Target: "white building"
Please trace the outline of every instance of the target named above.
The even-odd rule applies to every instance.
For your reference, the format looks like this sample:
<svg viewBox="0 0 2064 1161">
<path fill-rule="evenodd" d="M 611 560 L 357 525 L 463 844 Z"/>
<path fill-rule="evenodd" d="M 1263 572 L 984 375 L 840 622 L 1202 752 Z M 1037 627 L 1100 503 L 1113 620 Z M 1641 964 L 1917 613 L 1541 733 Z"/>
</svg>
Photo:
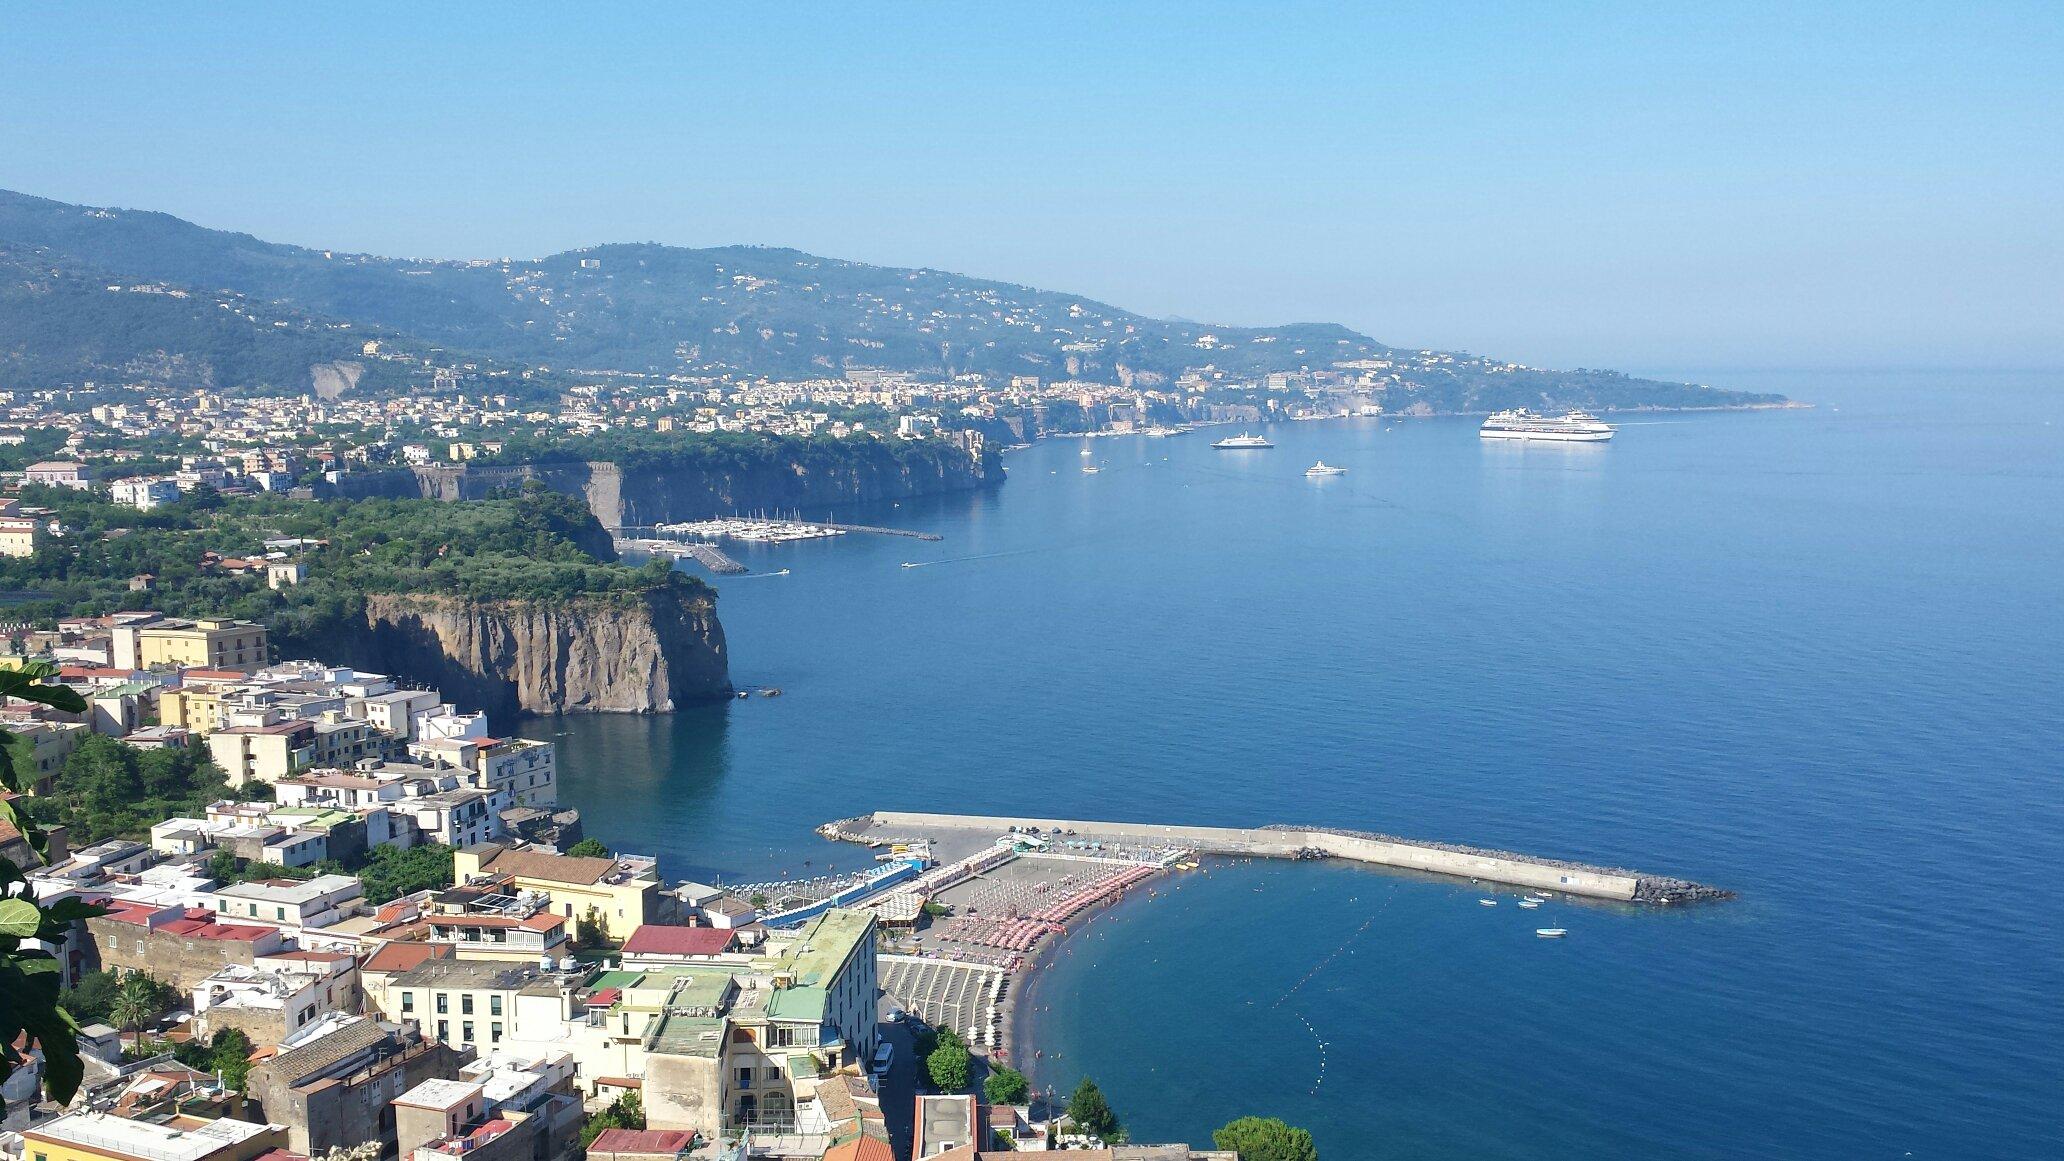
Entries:
<svg viewBox="0 0 2064 1161">
<path fill-rule="evenodd" d="M 159 477 L 138 477 L 114 481 L 111 485 L 111 498 L 114 503 L 149 510 L 179 500 L 181 492 L 173 479 Z"/>
<path fill-rule="evenodd" d="M 295 929 L 321 929 L 357 914 L 363 908 L 363 886 L 358 879 L 340 875 L 321 875 L 308 880 L 267 880 L 246 882 L 223 887 L 204 896 L 203 905 L 227 919 Z"/>
</svg>

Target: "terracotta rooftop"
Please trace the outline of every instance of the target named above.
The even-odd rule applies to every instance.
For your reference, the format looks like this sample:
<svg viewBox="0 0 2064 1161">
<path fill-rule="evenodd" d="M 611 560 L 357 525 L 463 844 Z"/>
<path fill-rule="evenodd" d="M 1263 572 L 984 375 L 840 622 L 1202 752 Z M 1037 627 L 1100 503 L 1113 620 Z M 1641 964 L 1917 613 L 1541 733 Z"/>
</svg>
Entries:
<svg viewBox="0 0 2064 1161">
<path fill-rule="evenodd" d="M 623 953 L 654 955 L 714 955 L 728 950 L 735 944 L 736 932 L 732 929 L 645 924 L 635 930 L 623 946 Z"/>
<path fill-rule="evenodd" d="M 399 974 L 410 970 L 431 959 L 449 957 L 454 950 L 448 945 L 396 941 L 384 944 L 370 955 L 362 966 L 362 971 Z"/>
<path fill-rule="evenodd" d="M 615 870 L 616 860 L 609 858 L 581 858 L 530 851 L 519 851 L 496 847 L 493 854 L 482 851 L 482 868 L 498 874 L 508 874 L 520 878 L 591 886 Z"/>
<path fill-rule="evenodd" d="M 620 1153 L 666 1155 L 677 1155 L 690 1149 L 694 1140 L 693 1132 L 677 1130 L 638 1130 L 613 1128 L 602 1131 L 588 1147 L 588 1153 Z"/>
</svg>

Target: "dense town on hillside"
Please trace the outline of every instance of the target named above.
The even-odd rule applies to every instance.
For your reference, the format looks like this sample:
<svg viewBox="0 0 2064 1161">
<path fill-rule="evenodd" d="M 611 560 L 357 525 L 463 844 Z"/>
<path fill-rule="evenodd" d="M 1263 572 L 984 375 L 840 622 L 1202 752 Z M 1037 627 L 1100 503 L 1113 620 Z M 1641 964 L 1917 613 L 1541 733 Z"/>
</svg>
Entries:
<svg viewBox="0 0 2064 1161">
<path fill-rule="evenodd" d="M 1092 1082 L 1066 1100 L 1034 1093 L 998 1052 L 994 994 L 979 1003 L 982 1027 L 948 1027 L 940 1011 L 977 1011 L 977 1000 L 942 987 L 926 1008 L 884 990 L 894 936 L 930 916 L 910 890 L 880 891 L 922 873 L 943 884 L 997 862 L 987 854 L 930 873 L 927 852 L 909 852 L 852 879 L 724 888 L 662 879 L 655 858 L 611 850 L 558 803 L 555 745 L 506 735 L 482 715 L 386 676 L 308 660 L 279 661 L 263 624 L 138 613 L 67 619 L 51 629 L 13 629 L 14 658 L 80 695 L 81 712 L 14 700 L 0 710 L 18 786 L 8 803 L 48 830 L 40 859 L 18 827 L 0 821 L 0 856 L 21 870 L 39 906 L 87 903 L 98 911 L 48 941 L 80 1034 L 86 1081 L 66 1105 L 43 1100 L 40 1049 L 7 1079 L 0 1151 L 24 1161 L 438 1161 L 465 1154 L 491 1161 L 670 1161 L 698 1157 L 889 1161 L 1061 1149 L 1136 1161 L 1211 1155 L 1184 1147 L 1131 1145 Z"/>
<path fill-rule="evenodd" d="M 105 483 L 135 477 L 139 506 L 150 500 L 147 483 L 282 490 L 320 475 L 372 465 L 422 466 L 509 457 L 626 433 L 686 435 L 730 432 L 841 438 L 957 438 L 978 449 L 982 436 L 1012 444 L 1056 432 L 1130 433 L 1173 430 L 1188 424 L 1376 414 L 1413 407 L 1391 360 L 1366 360 L 1354 366 L 1237 380 L 1205 367 L 1159 388 L 1024 376 L 932 380 L 897 372 L 854 370 L 839 378 L 788 382 L 601 375 L 568 388 L 550 405 L 465 367 L 422 368 L 424 393 L 380 396 L 262 396 L 87 385 L 76 389 L 0 392 L 0 449 L 24 469 L 39 461 L 80 462 Z M 1456 357 L 1424 351 L 1410 357 L 1429 368 Z M 140 462 L 168 467 L 154 476 L 123 466 Z"/>
</svg>

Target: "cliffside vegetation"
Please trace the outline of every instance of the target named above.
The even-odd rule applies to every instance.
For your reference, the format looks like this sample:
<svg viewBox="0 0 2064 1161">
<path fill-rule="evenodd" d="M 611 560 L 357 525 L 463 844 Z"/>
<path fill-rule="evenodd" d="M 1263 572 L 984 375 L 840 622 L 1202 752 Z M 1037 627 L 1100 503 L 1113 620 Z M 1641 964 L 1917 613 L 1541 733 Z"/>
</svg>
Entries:
<svg viewBox="0 0 2064 1161">
<path fill-rule="evenodd" d="M 109 838 L 147 839 L 150 827 L 171 817 L 201 817 L 209 804 L 229 796 L 225 776 L 201 747 L 139 749 L 98 734 L 85 734 L 68 755 L 50 793 L 23 800 L 31 816 L 45 825 L 64 824 L 68 841 L 75 849 Z M 17 749 L 14 760 L 19 763 L 24 755 Z"/>
<path fill-rule="evenodd" d="M 177 616 L 230 616 L 269 624 L 285 649 L 334 631 L 357 615 L 370 594 L 431 594 L 480 601 L 561 601 L 576 597 L 625 600 L 665 587 L 699 598 L 710 595 L 702 582 L 656 561 L 637 569 L 614 563 L 607 535 L 578 499 L 533 486 L 488 500 L 454 504 L 423 500 L 300 501 L 269 497 L 229 499 L 205 492 L 145 513 L 69 489 L 28 489 L 24 502 L 50 509 L 66 534 L 45 539 L 31 557 L 0 559 L 0 589 L 12 592 L 16 618 L 41 619 L 147 608 Z M 263 560 L 266 540 L 302 541 L 278 550 L 307 566 L 305 581 L 269 589 Z M 140 575 L 152 577 L 150 588 L 131 586 Z"/>
</svg>

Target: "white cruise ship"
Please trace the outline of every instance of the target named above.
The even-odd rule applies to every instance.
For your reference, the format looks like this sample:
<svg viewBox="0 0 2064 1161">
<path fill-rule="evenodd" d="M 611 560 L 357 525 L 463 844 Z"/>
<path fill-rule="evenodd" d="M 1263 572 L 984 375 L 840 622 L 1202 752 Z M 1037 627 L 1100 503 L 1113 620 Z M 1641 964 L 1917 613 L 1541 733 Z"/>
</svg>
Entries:
<svg viewBox="0 0 2064 1161">
<path fill-rule="evenodd" d="M 1262 449 L 1272 448 L 1274 444 L 1262 437 L 1244 433 L 1238 436 L 1225 438 L 1215 442 L 1211 446 L 1216 449 L 1223 450 Z"/>
<path fill-rule="evenodd" d="M 1612 439 L 1614 432 L 1613 427 L 1584 412 L 1573 410 L 1559 417 L 1539 415 L 1522 408 L 1492 414 L 1483 422 L 1480 432 L 1482 438 L 1576 442 L 1602 442 Z"/>
</svg>

